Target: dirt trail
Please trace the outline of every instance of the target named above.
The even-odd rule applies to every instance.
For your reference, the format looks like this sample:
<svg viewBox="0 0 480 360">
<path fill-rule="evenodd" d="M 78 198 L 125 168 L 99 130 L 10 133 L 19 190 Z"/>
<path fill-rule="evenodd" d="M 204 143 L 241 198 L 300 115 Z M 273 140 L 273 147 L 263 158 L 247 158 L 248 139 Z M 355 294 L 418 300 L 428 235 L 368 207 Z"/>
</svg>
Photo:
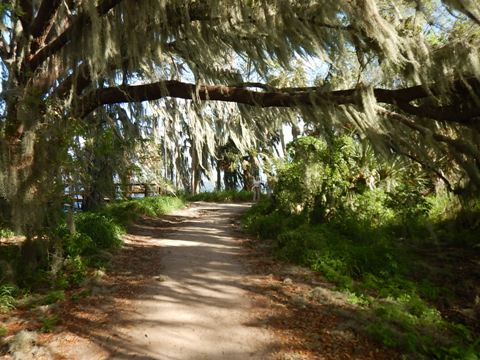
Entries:
<svg viewBox="0 0 480 360">
<path fill-rule="evenodd" d="M 81 334 L 81 315 L 66 324 L 70 331 L 74 326 L 79 325 L 72 346 L 67 346 L 65 338 L 51 341 L 50 348 L 70 359 L 160 359 L 164 360 L 197 359 L 266 359 L 272 348 L 272 339 L 266 330 L 256 326 L 252 315 L 254 311 L 244 279 L 246 273 L 241 263 L 241 255 L 244 250 L 237 238 L 234 223 L 247 205 L 195 203 L 188 209 L 180 211 L 165 219 L 141 223 L 133 228 L 126 244 L 126 252 L 117 267 L 118 275 L 112 288 L 104 283 L 104 291 L 111 294 L 98 299 L 97 305 L 101 304 L 102 311 L 108 315 L 108 319 L 97 319 L 96 323 L 105 323 L 96 330 L 90 328 L 88 334 Z M 107 297 L 118 298 L 109 305 Z M 90 318 L 90 324 L 84 324 L 90 327 L 94 320 Z M 118 282 L 124 286 L 118 290 Z M 95 311 L 92 303 L 91 315 Z M 119 305 L 124 310 L 119 312 Z"/>
</svg>

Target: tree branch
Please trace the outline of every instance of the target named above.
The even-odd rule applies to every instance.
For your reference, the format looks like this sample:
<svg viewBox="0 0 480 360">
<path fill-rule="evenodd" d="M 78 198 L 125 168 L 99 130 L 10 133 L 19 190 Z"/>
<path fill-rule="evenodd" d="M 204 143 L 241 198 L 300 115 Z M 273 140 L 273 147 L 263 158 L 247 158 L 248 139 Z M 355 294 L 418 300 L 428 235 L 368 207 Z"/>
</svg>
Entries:
<svg viewBox="0 0 480 360">
<path fill-rule="evenodd" d="M 37 14 L 34 20 L 30 29 L 30 34 L 34 39 L 31 50 L 32 53 L 35 53 L 38 49 L 44 42 L 52 25 L 53 25 L 56 14 L 61 4 L 62 0 L 43 0 L 41 4 Z"/>
<path fill-rule="evenodd" d="M 465 110 L 461 109 L 457 106 L 444 106 L 440 107 L 428 106 L 415 106 L 408 103 L 397 103 L 398 107 L 403 111 L 409 114 L 421 117 L 429 118 L 433 118 L 437 120 L 446 122 L 453 121 L 466 124 L 471 123 L 473 118 L 480 117 L 480 107 L 473 107 Z"/>
<path fill-rule="evenodd" d="M 32 5 L 32 1 L 30 0 L 20 0 L 19 3 L 20 7 L 20 11 L 19 18 L 21 23 L 24 30 L 24 31 L 28 31 L 29 26 L 30 27 L 32 19 L 32 10 L 33 12 Z"/>
<path fill-rule="evenodd" d="M 313 87 L 303 91 L 291 92 L 291 88 L 271 90 L 262 92 L 248 89 L 251 83 L 244 86 L 198 85 L 171 80 L 148 84 L 131 86 L 125 85 L 94 90 L 81 98 L 77 111 L 83 117 L 101 105 L 125 102 L 136 102 L 160 99 L 164 97 L 172 97 L 176 98 L 223 101 L 262 107 L 286 107 L 311 106 L 329 103 L 336 105 L 360 105 L 359 89 L 340 90 L 327 92 L 319 88 Z M 453 108 L 446 115 L 442 112 L 443 108 L 432 108 L 437 111 L 428 112 L 425 108 L 416 107 L 409 104 L 410 101 L 425 98 L 432 96 L 433 91 L 421 86 L 415 86 L 407 88 L 391 90 L 387 89 L 373 89 L 377 102 L 393 105 L 406 112 L 432 119 L 453 123 L 460 123 L 468 126 L 473 124 L 475 117 L 480 115 L 480 109 L 475 109 L 462 113 L 458 111 L 454 113 Z M 460 89 L 457 83 L 452 87 Z M 258 83 L 255 87 L 261 87 Z M 265 84 L 264 88 L 269 89 Z"/>
<path fill-rule="evenodd" d="M 5 63 L 10 57 L 10 48 L 1 34 L 0 35 L 0 57 Z"/>
<path fill-rule="evenodd" d="M 71 90 L 73 86 L 75 86 L 74 93 L 79 96 L 83 90 L 90 85 L 92 81 L 88 67 L 86 64 L 81 64 L 75 70 L 72 74 L 68 76 L 53 90 L 52 94 L 52 98 L 62 99 L 67 97 Z"/>
<path fill-rule="evenodd" d="M 73 33 L 78 26 L 84 26 L 91 23 L 88 14 L 82 13 L 77 16 L 72 24 L 60 35 L 38 51 L 37 53 L 30 58 L 29 63 L 30 69 L 33 70 L 39 66 L 50 56 L 62 49 L 73 37 Z M 119 4 L 122 0 L 103 0 L 96 8 L 99 16 L 102 16 L 109 12 L 112 8 Z"/>
</svg>

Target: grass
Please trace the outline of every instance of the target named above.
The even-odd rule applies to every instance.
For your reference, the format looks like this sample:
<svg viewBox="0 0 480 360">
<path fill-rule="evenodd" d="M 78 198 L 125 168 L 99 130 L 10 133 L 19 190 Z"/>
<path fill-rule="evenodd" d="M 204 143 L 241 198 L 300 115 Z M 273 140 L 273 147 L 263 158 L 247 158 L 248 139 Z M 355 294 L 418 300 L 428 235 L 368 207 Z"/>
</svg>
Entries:
<svg viewBox="0 0 480 360">
<path fill-rule="evenodd" d="M 111 218 L 116 224 L 125 226 L 134 221 L 140 216 L 158 217 L 169 213 L 174 210 L 182 208 L 185 206 L 185 202 L 182 198 L 174 196 L 159 196 L 155 197 L 150 197 L 116 202 L 108 205 L 103 209 L 99 213 L 108 218 Z"/>
<path fill-rule="evenodd" d="M 226 190 L 224 191 L 203 192 L 192 196 L 187 196 L 187 201 L 194 201 L 217 202 L 248 202 L 252 201 L 253 197 L 253 193 L 251 191 L 239 190 L 241 191 L 231 190 Z"/>
</svg>

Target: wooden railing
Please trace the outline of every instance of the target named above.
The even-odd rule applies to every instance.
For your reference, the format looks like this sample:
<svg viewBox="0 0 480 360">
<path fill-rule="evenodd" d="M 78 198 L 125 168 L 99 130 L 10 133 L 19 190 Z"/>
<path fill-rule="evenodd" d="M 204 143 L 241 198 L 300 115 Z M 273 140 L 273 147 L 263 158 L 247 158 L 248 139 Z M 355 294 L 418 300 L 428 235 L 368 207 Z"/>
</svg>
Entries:
<svg viewBox="0 0 480 360">
<path fill-rule="evenodd" d="M 165 192 L 158 184 L 134 183 L 129 183 L 127 184 L 115 184 L 115 198 L 135 198 L 137 194 L 140 194 L 144 197 L 154 196 L 158 194 Z M 74 194 L 65 194 L 67 198 L 69 198 L 72 203 L 76 204 L 75 208 L 81 208 L 83 203 L 85 192 L 78 192 Z M 108 198 L 104 198 L 104 201 L 108 202 L 113 199 Z"/>
</svg>

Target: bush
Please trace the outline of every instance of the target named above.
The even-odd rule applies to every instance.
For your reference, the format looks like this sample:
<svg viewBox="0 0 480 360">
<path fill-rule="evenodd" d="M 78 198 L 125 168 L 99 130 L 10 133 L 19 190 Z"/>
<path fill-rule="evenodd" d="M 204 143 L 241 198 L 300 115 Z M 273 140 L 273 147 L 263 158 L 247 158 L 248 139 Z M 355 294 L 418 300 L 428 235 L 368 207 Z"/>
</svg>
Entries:
<svg viewBox="0 0 480 360">
<path fill-rule="evenodd" d="M 204 192 L 194 195 L 188 196 L 187 199 L 189 201 L 194 201 L 217 202 L 248 202 L 252 201 L 253 197 L 253 193 L 250 191 L 242 190 L 238 191 L 234 190 L 227 190 L 223 191 Z"/>
<path fill-rule="evenodd" d="M 75 256 L 89 254 L 93 253 L 95 249 L 95 244 L 91 237 L 84 233 L 80 232 L 76 232 L 76 233 L 68 235 L 64 240 L 64 246 L 65 254 L 69 256 Z"/>
<path fill-rule="evenodd" d="M 65 294 L 64 290 L 51 290 L 47 295 L 44 301 L 45 304 L 53 304 L 57 302 L 62 301 L 65 299 Z"/>
<path fill-rule="evenodd" d="M 17 291 L 16 287 L 12 285 L 3 285 L 1 286 L 0 287 L 0 312 L 5 312 L 15 308 L 15 295 Z"/>
<path fill-rule="evenodd" d="M 74 256 L 68 256 L 65 261 L 65 269 L 68 283 L 78 285 L 86 278 L 87 274 L 87 268 L 86 264 L 82 258 L 78 255 Z"/>
<path fill-rule="evenodd" d="M 124 232 L 121 226 L 114 222 L 114 220 L 104 215 L 95 213 L 82 213 L 77 216 L 76 223 L 77 231 L 82 234 L 84 243 L 88 243 L 88 241 L 85 235 L 89 237 L 93 242 L 94 246 L 103 249 L 117 248 L 122 244 L 121 236 Z"/>
<path fill-rule="evenodd" d="M 253 221 L 249 221 L 247 226 L 250 232 L 254 234 L 263 239 L 273 239 L 277 237 L 283 230 L 284 226 L 283 222 L 284 216 L 277 212 L 267 215 L 256 215 Z"/>
<path fill-rule="evenodd" d="M 287 160 L 277 161 L 273 197 L 253 206 L 244 217 L 245 229 L 259 237 L 272 239 L 274 254 L 280 259 L 306 266 L 323 274 L 326 278 L 356 297 L 378 322 L 369 327 L 369 332 L 386 345 L 397 347 L 430 358 L 458 358 L 451 354 L 461 354 L 458 359 L 479 351 L 480 341 L 476 342 L 471 336 L 457 335 L 448 328 L 452 326 L 429 302 L 448 294 L 448 290 L 430 283 L 427 279 L 419 281 L 415 270 L 420 268 L 421 246 L 438 247 L 441 242 L 460 245 L 479 246 L 480 216 L 480 202 L 479 197 L 468 200 L 446 194 L 436 194 L 432 178 L 421 171 L 416 164 L 402 162 L 400 167 L 379 162 L 364 149 L 358 139 L 341 136 L 329 143 L 311 137 L 299 138 L 289 145 Z M 439 282 L 438 272 L 431 280 Z"/>
<path fill-rule="evenodd" d="M 184 207 L 185 203 L 181 198 L 173 196 L 157 196 L 118 202 L 110 204 L 104 209 L 100 213 L 112 219 L 117 223 L 125 226 L 135 220 L 140 216 L 147 216 L 154 217 L 167 214 L 173 210 Z"/>
<path fill-rule="evenodd" d="M 154 217 L 164 215 L 176 209 L 184 207 L 184 203 L 182 199 L 172 196 L 161 196 L 157 197 L 150 197 L 142 199 L 132 200 L 137 203 L 137 207 L 136 211 L 141 215 L 145 215 Z"/>
<path fill-rule="evenodd" d="M 0 238 L 9 238 L 14 236 L 15 234 L 14 232 L 7 228 L 0 228 Z"/>
<path fill-rule="evenodd" d="M 129 200 L 116 203 L 110 204 L 104 209 L 100 213 L 112 219 L 117 223 L 123 226 L 126 226 L 130 223 L 136 220 L 140 215 L 139 211 L 138 202 L 134 200 Z"/>
<path fill-rule="evenodd" d="M 49 316 L 45 315 L 45 316 L 39 318 L 39 320 L 41 324 L 40 330 L 45 333 L 49 333 L 52 332 L 59 321 L 60 320 L 58 316 L 57 315 L 53 315 Z"/>
<path fill-rule="evenodd" d="M 296 215 L 287 215 L 283 212 L 278 210 L 272 211 L 274 208 L 274 204 L 271 198 L 267 197 L 263 198 L 249 209 L 243 218 L 243 226 L 250 232 L 263 239 L 274 239 L 283 232 L 288 230 L 297 228 L 306 222 L 307 220 L 304 215 L 300 214 Z"/>
</svg>

